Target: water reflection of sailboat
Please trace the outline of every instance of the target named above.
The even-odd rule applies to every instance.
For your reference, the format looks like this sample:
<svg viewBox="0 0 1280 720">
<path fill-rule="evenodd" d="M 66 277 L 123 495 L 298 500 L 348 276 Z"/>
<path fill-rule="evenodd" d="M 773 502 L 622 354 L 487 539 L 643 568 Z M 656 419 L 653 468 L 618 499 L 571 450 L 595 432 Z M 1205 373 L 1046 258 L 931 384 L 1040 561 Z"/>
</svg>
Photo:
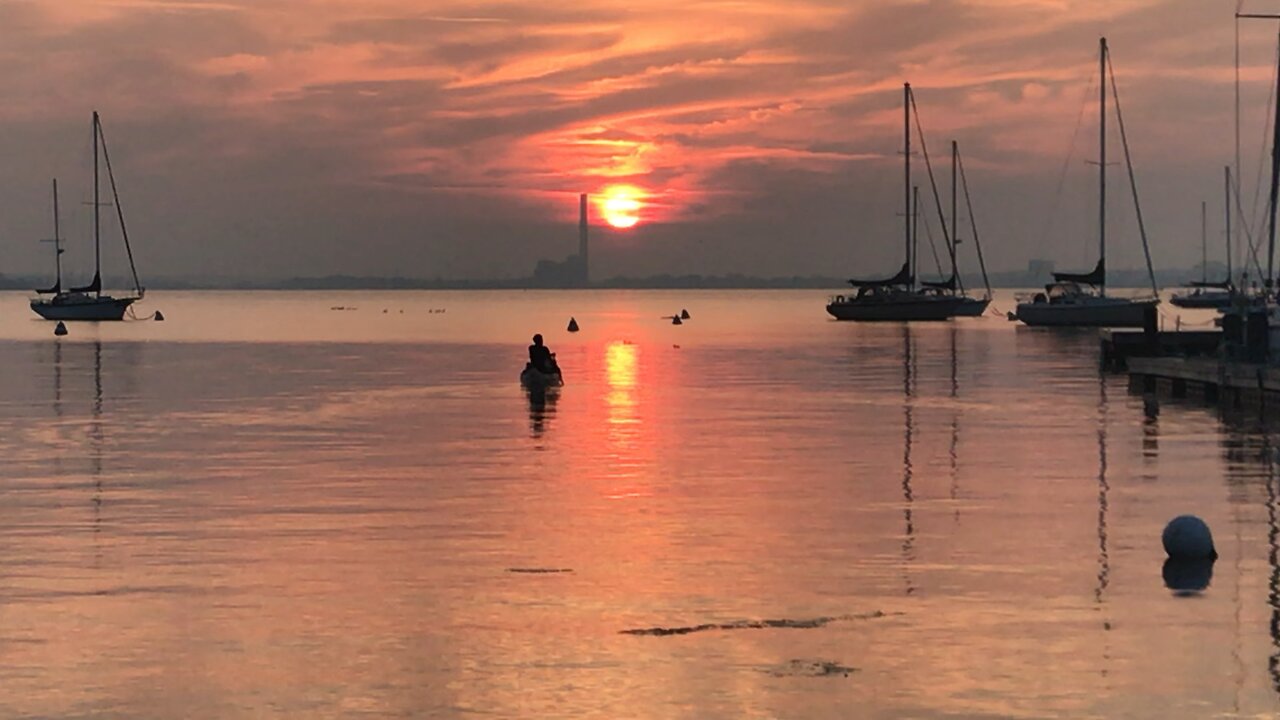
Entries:
<svg viewBox="0 0 1280 720">
<path fill-rule="evenodd" d="M 1098 472 L 1098 502 L 1097 533 L 1098 541 L 1097 582 L 1095 588 L 1095 602 L 1099 611 L 1103 613 L 1102 627 L 1104 632 L 1103 647 L 1103 662 L 1101 674 L 1104 678 L 1109 674 L 1110 658 L 1109 632 L 1112 628 L 1107 611 L 1106 596 L 1110 581 L 1110 561 L 1108 541 L 1108 524 L 1110 487 L 1108 478 L 1107 435 L 1108 398 L 1107 391 L 1107 374 L 1099 370 L 1098 430 L 1097 435 L 1099 459 Z"/>
<path fill-rule="evenodd" d="M 1278 520 L 1278 500 L 1276 484 L 1275 453 L 1269 442 L 1264 442 L 1263 447 L 1266 465 L 1267 520 L 1268 526 L 1268 560 L 1270 571 L 1268 582 L 1268 604 L 1271 612 L 1270 616 L 1269 629 L 1272 642 L 1272 652 L 1268 660 L 1268 667 L 1274 690 L 1280 694 L 1280 520 Z"/>
<path fill-rule="evenodd" d="M 1097 534 L 1099 545 L 1097 584 L 1095 588 L 1095 601 L 1102 605 L 1109 582 L 1110 569 L 1108 545 L 1108 519 L 1110 486 L 1107 476 L 1107 414 L 1108 410 L 1107 379 L 1105 373 L 1100 373 L 1100 395 L 1098 407 L 1098 426 L 1097 435 L 1099 458 L 1098 481 L 1098 505 Z M 1110 629 L 1109 621 L 1104 628 Z"/>
<path fill-rule="evenodd" d="M 902 482 L 903 498 L 904 532 L 902 546 L 904 580 L 906 584 L 906 594 L 910 595 L 914 593 L 915 588 L 906 568 L 914 558 L 915 531 L 913 513 L 914 504 L 912 450 L 915 430 L 914 415 L 915 379 L 915 360 L 910 326 L 905 324 L 902 328 L 904 346 L 903 351 L 903 389 L 904 435 L 903 478 Z"/>
<path fill-rule="evenodd" d="M 91 470 L 94 485 L 93 506 L 94 515 L 93 522 L 93 530 L 95 537 L 101 532 L 101 512 L 103 501 L 103 485 L 102 481 L 103 461 L 104 433 L 102 417 L 103 413 L 104 397 L 102 378 L 102 342 L 95 340 L 93 344 L 94 356 L 93 364 L 94 394 L 89 432 L 92 465 Z"/>
<path fill-rule="evenodd" d="M 957 329 L 954 325 L 950 329 L 950 396 L 954 406 L 951 424 L 951 438 L 949 448 L 949 456 L 951 479 L 949 496 L 954 506 L 954 517 L 958 522 L 960 511 L 957 501 L 959 492 L 958 453 L 960 433 L 959 428 L 960 409 L 958 405 L 959 400 Z"/>
</svg>

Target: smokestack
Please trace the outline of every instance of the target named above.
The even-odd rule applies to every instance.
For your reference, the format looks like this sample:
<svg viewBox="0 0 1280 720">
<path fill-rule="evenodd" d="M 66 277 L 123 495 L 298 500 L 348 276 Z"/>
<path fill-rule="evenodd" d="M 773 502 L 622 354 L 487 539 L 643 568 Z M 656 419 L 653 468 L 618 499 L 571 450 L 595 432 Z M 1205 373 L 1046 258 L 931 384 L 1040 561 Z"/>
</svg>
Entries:
<svg viewBox="0 0 1280 720">
<path fill-rule="evenodd" d="M 580 197 L 579 247 L 578 255 L 581 266 L 581 280 L 584 286 L 589 284 L 588 241 L 588 195 L 584 192 Z"/>
</svg>

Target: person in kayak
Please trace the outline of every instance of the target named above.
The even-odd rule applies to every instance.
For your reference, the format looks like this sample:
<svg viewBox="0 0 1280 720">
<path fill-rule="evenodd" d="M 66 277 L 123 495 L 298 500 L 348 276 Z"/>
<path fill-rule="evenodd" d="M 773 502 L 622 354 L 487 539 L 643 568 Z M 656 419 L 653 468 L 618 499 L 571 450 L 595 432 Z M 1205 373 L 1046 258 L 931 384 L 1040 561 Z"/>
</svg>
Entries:
<svg viewBox="0 0 1280 720">
<path fill-rule="evenodd" d="M 550 374 L 558 372 L 558 367 L 555 360 L 555 354 L 551 352 L 548 347 L 543 344 L 543 338 L 541 334 L 535 334 L 533 337 L 533 345 L 529 346 L 529 363 L 535 369 L 541 372 Z"/>
</svg>

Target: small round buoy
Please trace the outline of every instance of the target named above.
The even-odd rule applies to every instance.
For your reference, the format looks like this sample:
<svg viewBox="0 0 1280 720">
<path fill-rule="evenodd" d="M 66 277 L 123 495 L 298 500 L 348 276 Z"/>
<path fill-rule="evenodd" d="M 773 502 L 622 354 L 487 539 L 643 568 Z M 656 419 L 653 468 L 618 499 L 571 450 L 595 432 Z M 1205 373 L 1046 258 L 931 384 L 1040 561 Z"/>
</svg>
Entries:
<svg viewBox="0 0 1280 720">
<path fill-rule="evenodd" d="M 154 321 L 164 321 L 165 319 L 164 315 L 158 309 L 154 314 Z"/>
<path fill-rule="evenodd" d="M 68 331 L 63 321 L 59 321 L 56 326 L 54 332 L 55 336 L 64 336 L 68 334 Z"/>
<path fill-rule="evenodd" d="M 683 323 L 682 319 L 678 315 L 672 317 L 672 325 L 682 325 Z"/>
<path fill-rule="evenodd" d="M 681 310 L 680 317 L 683 319 L 690 319 L 690 315 L 686 308 Z"/>
<path fill-rule="evenodd" d="M 571 317 L 567 327 L 567 332 L 579 332 L 579 326 L 577 323 L 575 318 Z"/>
<path fill-rule="evenodd" d="M 1193 515 L 1183 515 L 1175 518 L 1167 524 L 1162 534 L 1162 542 L 1165 550 L 1169 557 L 1176 560 L 1212 560 L 1217 558 L 1210 529 L 1202 519 Z"/>
</svg>

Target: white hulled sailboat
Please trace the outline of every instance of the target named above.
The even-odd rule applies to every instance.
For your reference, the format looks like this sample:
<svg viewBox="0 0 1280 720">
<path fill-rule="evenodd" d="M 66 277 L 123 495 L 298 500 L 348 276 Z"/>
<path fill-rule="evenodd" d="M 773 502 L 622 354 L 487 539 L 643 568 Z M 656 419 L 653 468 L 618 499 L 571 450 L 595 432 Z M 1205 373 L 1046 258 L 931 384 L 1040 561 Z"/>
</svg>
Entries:
<svg viewBox="0 0 1280 720">
<path fill-rule="evenodd" d="M 1015 317 L 1027 325 L 1066 327 L 1142 327 L 1149 312 L 1159 303 L 1141 211 L 1138 205 L 1136 187 L 1125 136 L 1123 120 L 1119 113 L 1118 96 L 1114 86 L 1114 73 L 1112 69 L 1112 90 L 1117 106 L 1117 113 L 1137 216 L 1153 292 L 1152 297 L 1139 299 L 1106 295 L 1106 187 L 1107 81 L 1110 59 L 1107 41 L 1101 38 L 1099 55 L 1100 77 L 1099 173 L 1100 177 L 1099 200 L 1099 258 L 1094 269 L 1087 273 L 1053 273 L 1054 282 L 1029 300 L 1018 304 Z"/>
<path fill-rule="evenodd" d="M 55 188 L 55 240 L 56 272 L 55 284 L 50 288 L 35 291 L 41 296 L 31 300 L 30 305 L 33 311 L 46 320 L 69 321 L 120 321 L 133 303 L 142 299 L 145 291 L 139 283 L 113 173 L 99 116 L 95 110 L 92 117 L 93 149 L 93 177 L 94 197 L 93 202 L 95 262 L 95 272 L 92 280 L 88 285 L 63 290 L 61 272 L 61 243 L 57 230 L 56 183 Z M 134 285 L 134 293 L 119 297 L 102 293 L 101 259 L 101 235 L 99 165 L 99 147 L 105 162 L 115 206 L 129 261 Z"/>
</svg>

